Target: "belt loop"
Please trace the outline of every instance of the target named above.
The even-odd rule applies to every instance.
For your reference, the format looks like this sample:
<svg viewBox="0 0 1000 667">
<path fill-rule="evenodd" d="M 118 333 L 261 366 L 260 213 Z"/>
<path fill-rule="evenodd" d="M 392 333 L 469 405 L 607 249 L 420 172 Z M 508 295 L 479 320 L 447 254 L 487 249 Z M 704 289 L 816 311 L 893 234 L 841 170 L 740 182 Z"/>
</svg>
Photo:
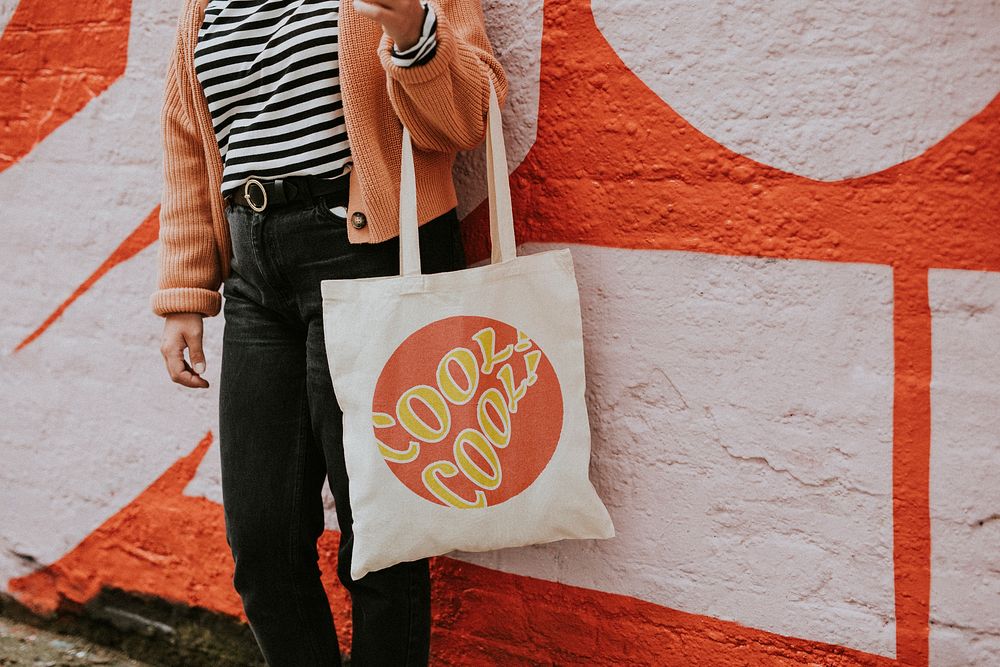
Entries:
<svg viewBox="0 0 1000 667">
<path fill-rule="evenodd" d="M 285 180 L 280 178 L 273 180 L 274 192 L 274 201 L 271 203 L 278 204 L 285 204 L 289 201 L 285 191 Z"/>
</svg>

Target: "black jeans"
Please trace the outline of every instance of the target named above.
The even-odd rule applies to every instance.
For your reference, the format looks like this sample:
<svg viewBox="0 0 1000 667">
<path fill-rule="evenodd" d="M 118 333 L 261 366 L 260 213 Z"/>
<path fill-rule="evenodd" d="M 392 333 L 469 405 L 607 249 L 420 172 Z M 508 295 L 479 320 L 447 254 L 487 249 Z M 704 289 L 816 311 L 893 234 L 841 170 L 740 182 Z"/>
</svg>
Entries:
<svg viewBox="0 0 1000 667">
<path fill-rule="evenodd" d="M 314 205 L 299 204 L 257 212 L 238 204 L 225 207 L 233 245 L 232 273 L 224 283 L 224 328 L 219 395 L 221 467 L 226 536 L 235 561 L 233 583 L 265 660 L 272 667 L 327 667 L 341 664 L 333 618 L 319 575 L 317 540 L 325 528 L 321 491 L 326 478 L 334 498 L 340 532 L 337 575 L 351 595 L 353 630 L 351 665 L 407 666 L 428 664 L 430 627 L 430 578 L 427 558 L 370 573 L 359 581 L 351 580 L 352 520 L 343 450 L 342 414 L 330 380 L 325 349 L 320 286 L 322 279 L 399 275 L 399 237 L 375 244 L 350 244 L 345 220 L 329 210 L 345 203 L 346 194 L 331 194 Z M 455 209 L 419 227 L 422 272 L 429 273 L 465 268 L 466 262 Z"/>
</svg>

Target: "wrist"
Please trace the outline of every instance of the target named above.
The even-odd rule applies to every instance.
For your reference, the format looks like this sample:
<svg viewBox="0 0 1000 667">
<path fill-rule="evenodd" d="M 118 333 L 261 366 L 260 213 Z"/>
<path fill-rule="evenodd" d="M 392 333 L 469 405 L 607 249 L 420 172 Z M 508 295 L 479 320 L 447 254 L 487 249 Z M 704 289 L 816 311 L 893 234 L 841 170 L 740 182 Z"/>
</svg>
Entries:
<svg viewBox="0 0 1000 667">
<path fill-rule="evenodd" d="M 427 12 L 427 6 L 426 2 L 420 2 L 416 5 L 419 9 L 414 9 L 407 31 L 403 34 L 393 36 L 393 41 L 398 52 L 402 52 L 410 50 L 420 42 L 422 37 L 424 22 Z"/>
<path fill-rule="evenodd" d="M 393 41 L 395 48 L 397 52 L 404 52 L 413 48 L 420 40 L 420 34 L 419 29 L 404 38 L 398 39 L 394 38 Z"/>
</svg>

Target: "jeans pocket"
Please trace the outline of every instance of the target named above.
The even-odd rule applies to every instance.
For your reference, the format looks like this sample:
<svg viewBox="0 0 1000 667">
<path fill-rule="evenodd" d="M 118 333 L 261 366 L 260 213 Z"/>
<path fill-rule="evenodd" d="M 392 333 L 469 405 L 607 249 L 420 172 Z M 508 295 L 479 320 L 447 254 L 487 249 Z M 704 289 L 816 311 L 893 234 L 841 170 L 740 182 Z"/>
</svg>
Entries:
<svg viewBox="0 0 1000 667">
<path fill-rule="evenodd" d="M 336 200 L 320 197 L 314 207 L 313 212 L 316 220 L 326 223 L 333 223 L 335 228 L 346 230 L 347 218 L 347 209 L 345 204 L 341 204 Z"/>
</svg>

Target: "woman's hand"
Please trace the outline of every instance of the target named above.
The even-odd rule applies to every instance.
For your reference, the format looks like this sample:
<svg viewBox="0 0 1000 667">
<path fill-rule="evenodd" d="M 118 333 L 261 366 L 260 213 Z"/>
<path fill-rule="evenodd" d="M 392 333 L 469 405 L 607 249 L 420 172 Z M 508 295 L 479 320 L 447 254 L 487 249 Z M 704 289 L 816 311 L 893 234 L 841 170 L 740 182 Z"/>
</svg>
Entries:
<svg viewBox="0 0 1000 667">
<path fill-rule="evenodd" d="M 208 382 L 199 375 L 205 371 L 205 360 L 202 347 L 203 331 L 203 316 L 199 313 L 173 313 L 166 314 L 160 349 L 170 377 L 175 383 L 194 388 L 209 388 Z M 194 368 L 185 361 L 184 348 L 189 348 L 189 355 Z"/>
<path fill-rule="evenodd" d="M 397 51 L 405 51 L 416 45 L 421 36 L 424 16 L 424 9 L 419 0 L 353 0 L 354 9 L 360 14 L 379 22 L 382 26 L 384 32 L 392 39 Z"/>
</svg>

